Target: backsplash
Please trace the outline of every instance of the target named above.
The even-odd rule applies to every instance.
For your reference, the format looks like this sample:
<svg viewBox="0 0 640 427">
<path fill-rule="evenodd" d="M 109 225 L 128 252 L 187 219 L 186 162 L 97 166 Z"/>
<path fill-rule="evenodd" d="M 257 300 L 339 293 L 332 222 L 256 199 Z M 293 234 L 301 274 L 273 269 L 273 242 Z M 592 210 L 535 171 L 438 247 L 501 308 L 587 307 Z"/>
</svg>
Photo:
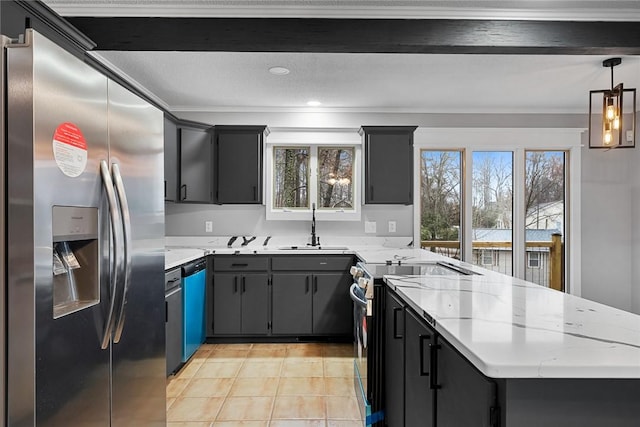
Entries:
<svg viewBox="0 0 640 427">
<path fill-rule="evenodd" d="M 203 236 L 226 235 L 303 235 L 310 232 L 311 214 L 308 221 L 265 220 L 265 207 L 261 205 L 218 205 L 165 203 L 165 235 L 170 236 Z M 347 235 L 352 236 L 413 236 L 413 206 L 379 205 L 364 205 L 362 209 L 362 221 L 316 221 L 316 235 L 323 236 Z M 376 233 L 365 233 L 365 222 L 376 222 Z M 388 221 L 396 221 L 396 233 L 388 233 Z M 205 232 L 205 221 L 212 221 L 212 232 Z"/>
</svg>

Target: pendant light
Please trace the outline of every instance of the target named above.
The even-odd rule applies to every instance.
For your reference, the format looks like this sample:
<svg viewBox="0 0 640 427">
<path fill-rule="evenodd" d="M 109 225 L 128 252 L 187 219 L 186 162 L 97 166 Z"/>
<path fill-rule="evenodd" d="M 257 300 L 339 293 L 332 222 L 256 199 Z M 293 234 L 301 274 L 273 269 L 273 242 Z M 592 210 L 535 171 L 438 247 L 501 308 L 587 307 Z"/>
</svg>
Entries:
<svg viewBox="0 0 640 427">
<path fill-rule="evenodd" d="M 589 148 L 631 148 L 635 146 L 635 134 L 636 116 L 635 112 L 636 100 L 636 89 L 625 89 L 622 82 L 614 87 L 614 67 L 622 63 L 622 58 L 610 58 L 603 61 L 602 66 L 611 69 L 611 84 L 610 89 L 594 90 L 590 91 L 589 114 Z"/>
</svg>

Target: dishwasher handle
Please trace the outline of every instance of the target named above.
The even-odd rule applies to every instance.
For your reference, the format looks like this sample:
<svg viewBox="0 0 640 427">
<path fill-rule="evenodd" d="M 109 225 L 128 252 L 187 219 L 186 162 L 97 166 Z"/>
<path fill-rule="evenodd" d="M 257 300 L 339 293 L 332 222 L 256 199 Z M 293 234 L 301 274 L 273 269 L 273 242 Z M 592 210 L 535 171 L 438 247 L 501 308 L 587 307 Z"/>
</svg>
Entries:
<svg viewBox="0 0 640 427">
<path fill-rule="evenodd" d="M 201 259 L 188 264 L 187 264 L 182 267 L 182 277 L 187 277 L 195 274 L 205 269 L 206 269 L 206 261 L 203 259 Z"/>
</svg>

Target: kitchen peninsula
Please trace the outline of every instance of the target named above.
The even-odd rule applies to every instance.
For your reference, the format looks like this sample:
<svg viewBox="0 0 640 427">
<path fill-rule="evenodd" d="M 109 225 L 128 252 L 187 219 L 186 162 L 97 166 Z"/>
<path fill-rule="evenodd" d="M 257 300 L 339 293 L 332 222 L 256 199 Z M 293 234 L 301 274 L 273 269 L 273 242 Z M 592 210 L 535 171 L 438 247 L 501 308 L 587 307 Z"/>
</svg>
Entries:
<svg viewBox="0 0 640 427">
<path fill-rule="evenodd" d="M 227 247 L 228 237 L 169 237 L 166 242 L 168 267 L 208 254 L 219 255 L 352 255 L 370 264 L 401 261 L 405 263 L 426 263 L 446 260 L 481 274 L 466 276 L 386 276 L 385 327 L 386 378 L 394 378 L 393 400 L 388 397 L 385 409 L 387 421 L 399 419 L 407 426 L 421 420 L 419 425 L 450 426 L 514 426 L 519 427 L 548 426 L 637 426 L 640 416 L 640 316 L 451 259 L 423 250 L 407 247 L 408 239 L 372 239 L 339 247 L 343 240 L 325 238 L 331 249 L 292 249 L 298 242 L 291 238 L 271 238 L 266 246 L 260 236 L 246 246 Z M 392 353 L 396 340 L 400 340 L 402 353 Z"/>
</svg>

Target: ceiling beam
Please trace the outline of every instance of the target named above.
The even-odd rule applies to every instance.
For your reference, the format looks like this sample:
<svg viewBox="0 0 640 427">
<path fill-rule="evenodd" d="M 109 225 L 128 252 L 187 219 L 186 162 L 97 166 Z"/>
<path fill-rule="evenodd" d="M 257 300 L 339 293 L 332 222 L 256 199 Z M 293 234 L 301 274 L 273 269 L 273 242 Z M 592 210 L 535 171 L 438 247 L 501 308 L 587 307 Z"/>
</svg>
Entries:
<svg viewBox="0 0 640 427">
<path fill-rule="evenodd" d="M 593 22 L 433 19 L 426 20 L 382 19 L 266 18 L 179 18 L 147 17 L 67 17 L 70 22 L 97 44 L 97 50 L 142 51 L 218 51 L 241 52 L 313 52 L 358 53 L 492 54 L 597 54 L 640 55 L 640 25 L 636 22 Z"/>
</svg>

